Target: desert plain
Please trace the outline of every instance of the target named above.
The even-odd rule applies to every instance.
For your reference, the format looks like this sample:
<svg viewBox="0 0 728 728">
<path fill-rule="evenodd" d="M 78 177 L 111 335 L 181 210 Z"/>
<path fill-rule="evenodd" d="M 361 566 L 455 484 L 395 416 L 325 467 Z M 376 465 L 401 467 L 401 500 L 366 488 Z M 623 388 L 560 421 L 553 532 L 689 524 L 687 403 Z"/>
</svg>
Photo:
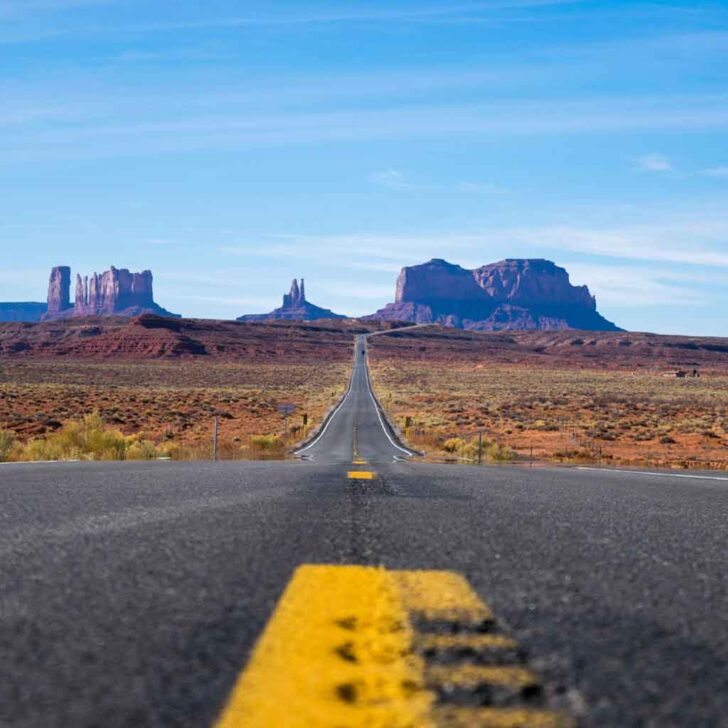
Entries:
<svg viewBox="0 0 728 728">
<path fill-rule="evenodd" d="M 219 422 L 219 456 L 223 458 L 282 457 L 319 426 L 346 389 L 355 334 L 383 331 L 373 322 L 312 322 L 243 323 L 164 319 L 147 316 L 136 319 L 84 319 L 36 324 L 0 324 L 0 459 L 158 457 L 205 459 L 211 457 L 214 420 Z M 573 331 L 481 333 L 432 327 L 401 331 L 389 323 L 387 333 L 369 338 L 372 383 L 379 399 L 406 441 L 432 459 L 460 462 L 477 461 L 480 440 L 482 460 L 527 464 L 548 462 L 728 469 L 728 340 L 613 332 L 593 334 Z"/>
</svg>

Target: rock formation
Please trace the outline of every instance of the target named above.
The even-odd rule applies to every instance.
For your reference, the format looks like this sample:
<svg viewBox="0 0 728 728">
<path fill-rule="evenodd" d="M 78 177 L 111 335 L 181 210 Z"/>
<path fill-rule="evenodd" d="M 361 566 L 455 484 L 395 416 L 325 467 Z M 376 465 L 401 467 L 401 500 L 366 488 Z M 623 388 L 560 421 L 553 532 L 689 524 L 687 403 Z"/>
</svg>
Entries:
<svg viewBox="0 0 728 728">
<path fill-rule="evenodd" d="M 342 319 L 346 317 L 315 305 L 307 301 L 305 295 L 305 284 L 302 278 L 299 286 L 298 280 L 294 279 L 289 294 L 284 294 L 282 306 L 267 314 L 250 314 L 239 317 L 236 321 L 247 322 L 260 322 L 270 320 L 291 320 L 310 321 L 322 319 Z"/>
<path fill-rule="evenodd" d="M 131 273 L 127 269 L 118 270 L 113 267 L 100 275 L 95 273 L 91 278 L 76 276 L 75 315 L 109 315 L 129 309 L 137 308 L 143 311 L 152 311 L 156 306 L 153 300 L 153 281 L 151 272 Z"/>
<path fill-rule="evenodd" d="M 47 312 L 48 318 L 56 318 L 62 316 L 65 312 L 71 308 L 70 295 L 71 269 L 67 266 L 59 266 L 52 268 L 49 281 L 47 300 Z"/>
<path fill-rule="evenodd" d="M 132 273 L 126 269 L 117 269 L 113 266 L 107 271 L 101 274 L 94 273 L 91 277 L 77 275 L 76 280 L 74 304 L 70 304 L 70 268 L 64 266 L 54 268 L 50 277 L 47 313 L 42 317 L 46 320 L 82 316 L 102 316 L 109 315 L 133 317 L 148 313 L 171 317 L 177 316 L 157 305 L 153 299 L 153 277 L 151 271 Z"/>
<path fill-rule="evenodd" d="M 417 323 L 433 323 L 481 331 L 582 329 L 600 331 L 616 331 L 620 329 L 597 313 L 596 301 L 586 286 L 572 286 L 566 270 L 549 261 L 540 259 L 508 259 L 470 271 L 438 258 L 420 265 L 403 268 L 397 281 L 395 302 L 366 318 Z"/>
</svg>

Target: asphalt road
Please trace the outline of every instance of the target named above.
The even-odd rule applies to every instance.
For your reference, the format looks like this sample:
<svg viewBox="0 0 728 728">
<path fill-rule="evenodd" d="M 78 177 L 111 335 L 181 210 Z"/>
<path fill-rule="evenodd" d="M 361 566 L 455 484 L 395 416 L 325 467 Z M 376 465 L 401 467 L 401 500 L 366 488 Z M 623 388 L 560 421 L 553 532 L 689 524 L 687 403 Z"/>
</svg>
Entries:
<svg viewBox="0 0 728 728">
<path fill-rule="evenodd" d="M 347 400 L 300 462 L 45 464 L 0 466 L 0 725 L 15 727 L 212 726 L 294 569 L 302 563 L 382 564 L 392 569 L 440 569 L 462 572 L 527 652 L 529 664 L 542 675 L 551 702 L 568 708 L 587 726 L 728 726 L 728 478 L 709 472 L 696 477 L 554 468 L 474 467 L 411 463 L 383 429 L 368 390 L 362 354 Z M 356 429 L 357 452 L 379 474 L 375 481 L 349 481 Z"/>
<path fill-rule="evenodd" d="M 340 404 L 325 422 L 317 437 L 297 451 L 301 457 L 321 463 L 351 463 L 354 458 L 359 457 L 371 463 L 386 463 L 408 458 L 415 453 L 405 448 L 397 439 L 374 397 L 370 383 L 367 362 L 366 336 L 359 336 L 356 341 L 354 363 L 348 391 Z"/>
</svg>

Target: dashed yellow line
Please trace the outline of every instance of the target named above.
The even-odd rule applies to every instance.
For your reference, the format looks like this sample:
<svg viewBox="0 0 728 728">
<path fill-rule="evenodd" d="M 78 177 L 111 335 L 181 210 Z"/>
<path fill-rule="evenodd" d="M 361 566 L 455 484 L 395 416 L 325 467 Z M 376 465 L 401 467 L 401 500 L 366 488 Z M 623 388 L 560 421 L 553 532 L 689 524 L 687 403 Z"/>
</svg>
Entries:
<svg viewBox="0 0 728 728">
<path fill-rule="evenodd" d="M 474 650 L 480 652 L 487 650 L 494 650 L 517 649 L 518 643 L 510 637 L 498 634 L 451 634 L 417 635 L 417 647 L 423 651 L 440 653 L 453 650 Z"/>
<path fill-rule="evenodd" d="M 490 609 L 483 603 L 464 577 L 457 573 L 441 571 L 401 571 L 392 573 L 396 585 L 409 613 L 419 620 L 432 621 L 447 621 L 471 624 L 488 624 L 494 621 Z"/>
<path fill-rule="evenodd" d="M 437 725 L 449 728 L 563 728 L 574 724 L 562 715 L 551 711 L 530 710 L 515 708 L 481 708 L 477 709 L 465 708 L 436 708 L 433 712 L 433 717 Z"/>
<path fill-rule="evenodd" d="M 371 480 L 375 478 L 375 473 L 368 471 L 348 471 L 347 475 L 349 479 L 354 480 Z"/>
<path fill-rule="evenodd" d="M 531 697 L 538 694 L 538 679 L 525 665 L 515 662 L 516 642 L 498 631 L 493 615 L 462 576 L 449 572 L 397 572 L 374 567 L 306 565 L 296 570 L 215 728 L 365 728 L 432 728 L 458 726 L 501 728 L 561 728 L 574 725 L 568 717 L 545 709 Z"/>
</svg>

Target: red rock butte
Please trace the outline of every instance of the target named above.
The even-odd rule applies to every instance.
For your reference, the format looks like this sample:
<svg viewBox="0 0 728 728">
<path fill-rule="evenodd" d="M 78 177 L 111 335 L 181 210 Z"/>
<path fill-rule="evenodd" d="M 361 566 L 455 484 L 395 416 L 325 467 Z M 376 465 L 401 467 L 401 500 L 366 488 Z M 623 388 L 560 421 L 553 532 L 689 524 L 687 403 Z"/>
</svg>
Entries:
<svg viewBox="0 0 728 728">
<path fill-rule="evenodd" d="M 57 266 L 52 269 L 49 280 L 47 306 L 47 310 L 42 320 L 52 320 L 83 316 L 122 316 L 131 317 L 149 313 L 172 317 L 177 317 L 154 302 L 153 291 L 153 276 L 151 271 L 147 270 L 140 273 L 133 273 L 126 269 L 111 268 L 101 274 L 95 273 L 91 276 L 76 276 L 75 296 L 73 305 L 70 298 L 71 270 L 69 266 Z"/>
<path fill-rule="evenodd" d="M 366 319 L 419 323 L 432 323 L 481 331 L 582 329 L 598 331 L 620 331 L 617 326 L 600 315 L 596 308 L 596 301 L 586 286 L 571 285 L 567 270 L 546 259 L 508 259 L 470 270 L 441 259 L 434 259 L 422 264 L 403 268 L 397 280 L 395 301 Z"/>
</svg>

